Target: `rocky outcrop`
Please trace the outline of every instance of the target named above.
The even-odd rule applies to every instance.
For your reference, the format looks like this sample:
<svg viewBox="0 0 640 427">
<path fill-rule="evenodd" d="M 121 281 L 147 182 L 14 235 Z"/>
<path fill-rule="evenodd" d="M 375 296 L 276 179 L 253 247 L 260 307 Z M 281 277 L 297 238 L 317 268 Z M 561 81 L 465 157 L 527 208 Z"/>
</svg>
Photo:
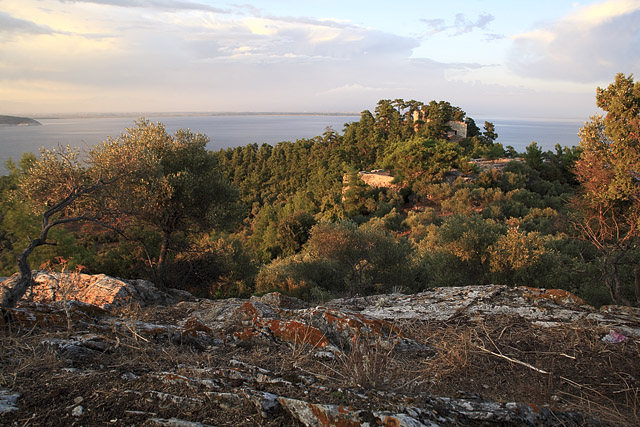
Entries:
<svg viewBox="0 0 640 427">
<path fill-rule="evenodd" d="M 399 320 L 448 321 L 458 318 L 465 318 L 481 321 L 501 315 L 521 318 L 543 327 L 553 327 L 579 321 L 586 321 L 603 326 L 614 326 L 630 336 L 640 338 L 640 308 L 612 306 L 604 306 L 599 309 L 587 305 L 585 301 L 571 293 L 560 289 L 544 289 L 525 287 L 510 288 L 506 286 L 490 285 L 479 286 L 440 288 L 413 295 L 391 294 L 357 298 L 338 299 L 330 302 L 329 306 L 338 309 L 356 310 L 363 315 L 390 322 Z"/>
<path fill-rule="evenodd" d="M 45 271 L 33 271 L 33 279 L 35 283 L 32 294 L 30 289 L 24 298 L 41 303 L 49 303 L 59 301 L 77 301 L 107 309 L 125 306 L 133 303 L 142 306 L 172 304 L 183 299 L 193 298 L 190 294 L 177 290 L 161 291 L 151 282 L 144 280 L 125 280 L 103 275 L 92 275 L 77 273 L 60 273 Z M 6 285 L 10 283 L 17 274 L 0 284 L 0 300 Z"/>
<path fill-rule="evenodd" d="M 291 344 L 310 347 L 329 357 L 349 349 L 356 337 L 361 340 L 376 341 L 383 341 L 399 350 L 429 351 L 427 347 L 418 344 L 403 336 L 402 331 L 389 322 L 346 309 L 335 309 L 322 306 L 311 307 L 299 300 L 275 292 L 259 298 L 254 297 L 249 300 L 238 300 L 186 302 L 181 304 L 190 311 L 193 319 L 198 319 L 215 335 L 220 336 L 224 331 L 233 341 L 249 344 L 267 344 L 277 342 L 286 342 Z"/>
<path fill-rule="evenodd" d="M 482 172 L 493 169 L 501 171 L 512 161 L 523 163 L 525 159 L 521 158 L 509 158 L 487 159 L 480 158 L 478 159 L 471 159 L 470 163 L 478 168 Z"/>
<path fill-rule="evenodd" d="M 547 408 L 539 409 L 525 404 L 489 402 L 479 398 L 457 399 L 430 397 L 411 407 L 401 407 L 396 411 L 374 411 L 346 406 L 316 404 L 294 399 L 278 398 L 278 403 L 296 419 L 306 426 L 390 426 L 405 427 L 473 425 L 495 425 L 552 426 L 565 425 L 582 426 L 599 425 L 598 421 L 587 418 L 579 414 L 567 412 L 554 412 Z"/>
<path fill-rule="evenodd" d="M 637 360 L 640 337 L 640 309 L 607 306 L 597 310 L 567 291 L 521 287 L 487 286 L 432 289 L 415 295 L 398 294 L 338 299 L 319 306 L 277 293 L 246 299 L 214 300 L 176 297 L 159 291 L 150 282 L 124 281 L 103 276 L 81 277 L 83 285 L 59 300 L 61 277 L 40 271 L 34 295 L 38 303 L 24 303 L 12 311 L 11 331 L 23 329 L 32 343 L 9 348 L 0 355 L 5 381 L 0 386 L 0 423 L 10 424 L 19 420 L 55 417 L 63 424 L 158 425 L 204 426 L 208 425 L 401 426 L 517 426 L 602 425 L 597 414 L 576 409 L 614 407 L 622 414 L 624 401 L 640 389 Z M 25 363 L 25 354 L 37 352 L 46 363 L 37 371 L 38 362 Z M 624 425 L 624 416 L 612 417 L 604 421 Z"/>
<path fill-rule="evenodd" d="M 359 171 L 358 176 L 367 186 L 374 188 L 388 188 L 396 190 L 400 190 L 402 188 L 401 184 L 395 182 L 395 177 L 385 170 L 377 169 L 379 170 L 365 171 Z M 342 190 L 343 194 L 347 192 L 349 188 L 349 175 L 345 174 L 343 177 L 343 188 Z"/>
</svg>

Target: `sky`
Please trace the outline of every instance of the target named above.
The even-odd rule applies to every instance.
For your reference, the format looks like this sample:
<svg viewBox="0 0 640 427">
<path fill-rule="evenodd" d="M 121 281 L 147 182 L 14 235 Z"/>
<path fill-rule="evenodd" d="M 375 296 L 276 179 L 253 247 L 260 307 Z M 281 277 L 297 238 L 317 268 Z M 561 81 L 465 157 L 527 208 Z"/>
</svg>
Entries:
<svg viewBox="0 0 640 427">
<path fill-rule="evenodd" d="M 626 75 L 640 72 L 640 0 L 576 1 L 554 0 L 460 0 L 453 2 L 426 0 L 242 0 L 238 2 L 195 0 L 0 0 L 0 114 L 21 115 L 122 112 L 356 112 L 374 109 L 379 99 L 444 100 L 463 109 L 470 117 L 586 119 L 598 112 L 595 103 L 595 88 L 608 86 L 620 72 Z"/>
</svg>

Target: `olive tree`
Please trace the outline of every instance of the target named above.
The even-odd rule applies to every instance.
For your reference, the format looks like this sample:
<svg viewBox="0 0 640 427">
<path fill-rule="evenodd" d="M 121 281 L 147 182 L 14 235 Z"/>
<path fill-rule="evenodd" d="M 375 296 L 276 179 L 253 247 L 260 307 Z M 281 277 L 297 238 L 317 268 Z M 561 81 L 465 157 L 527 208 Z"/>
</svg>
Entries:
<svg viewBox="0 0 640 427">
<path fill-rule="evenodd" d="M 79 221 L 91 221 L 113 230 L 126 237 L 129 227 L 142 224 L 151 227 L 161 235 L 161 245 L 156 257 L 156 278 L 160 285 L 164 284 L 167 254 L 171 246 L 171 237 L 178 232 L 186 234 L 198 230 L 208 230 L 229 220 L 234 212 L 235 191 L 218 173 L 215 156 L 206 150 L 207 136 L 180 129 L 171 137 L 161 123 L 154 124 L 142 119 L 118 138 L 110 138 L 92 150 L 82 162 L 78 152 L 69 148 L 43 151 L 40 158 L 32 162 L 21 175 L 16 195 L 27 203 L 33 213 L 42 217 L 42 224 L 39 236 L 30 240 L 28 246 L 17 256 L 19 274 L 3 285 L 1 303 L 3 308 L 14 307 L 32 283 L 32 274 L 27 258 L 37 247 L 55 244 L 47 239 L 52 228 Z"/>
<path fill-rule="evenodd" d="M 92 221 L 107 225 L 110 221 L 108 212 L 101 210 L 100 204 L 96 203 L 105 187 L 106 183 L 101 177 L 93 174 L 91 169 L 80 161 L 78 152 L 68 147 L 55 150 L 43 150 L 39 159 L 32 161 L 19 177 L 18 188 L 15 195 L 27 203 L 32 211 L 41 215 L 41 227 L 38 237 L 30 238 L 28 245 L 17 257 L 18 274 L 3 284 L 1 303 L 2 309 L 14 307 L 32 284 L 32 273 L 27 259 L 36 248 L 46 245 L 55 245 L 55 242 L 48 240 L 50 231 L 55 227 L 79 221 Z"/>
<path fill-rule="evenodd" d="M 163 286 L 166 276 L 167 257 L 172 245 L 172 237 L 179 232 L 185 234 L 203 230 L 208 231 L 217 226 L 228 224 L 233 219 L 235 210 L 236 192 L 222 177 L 218 170 L 216 157 L 205 148 L 210 139 L 205 135 L 181 129 L 173 135 L 169 134 L 161 123 L 154 124 L 142 118 L 118 138 L 111 138 L 91 151 L 90 157 L 95 173 L 111 183 L 104 199 L 106 209 L 121 212 L 125 221 L 124 228 L 134 225 L 146 225 L 156 230 L 161 236 L 160 248 L 155 257 L 156 282 Z"/>
</svg>

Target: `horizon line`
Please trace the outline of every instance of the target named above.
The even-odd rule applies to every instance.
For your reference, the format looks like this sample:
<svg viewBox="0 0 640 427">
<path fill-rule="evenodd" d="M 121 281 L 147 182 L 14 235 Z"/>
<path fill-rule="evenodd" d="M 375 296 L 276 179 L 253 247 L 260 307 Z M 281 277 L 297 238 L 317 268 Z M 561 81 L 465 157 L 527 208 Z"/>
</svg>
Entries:
<svg viewBox="0 0 640 427">
<path fill-rule="evenodd" d="M 35 119 L 50 119 L 73 118 L 107 118 L 130 117 L 161 117 L 208 116 L 309 116 L 360 116 L 361 112 L 289 112 L 285 111 L 279 112 L 250 111 L 238 112 L 204 112 L 200 111 L 184 112 L 158 111 L 154 112 L 80 112 L 58 113 L 34 113 L 27 115 L 20 115 L 23 117 L 27 117 Z"/>
<path fill-rule="evenodd" d="M 318 116 L 359 117 L 362 112 L 301 112 L 283 111 L 279 112 L 269 111 L 243 111 L 239 112 L 229 111 L 214 112 L 212 111 L 179 111 L 133 112 L 78 112 L 56 113 L 12 114 L 12 116 L 36 119 L 60 119 L 83 118 L 137 118 L 160 117 L 183 117 L 194 116 L 198 117 L 233 116 Z M 481 121 L 489 118 L 492 122 L 502 120 L 545 121 L 578 121 L 585 122 L 585 118 L 571 117 L 529 117 L 502 115 L 494 117 L 484 114 L 479 114 L 474 117 Z M 474 119 L 473 115 L 467 114 L 465 116 Z"/>
</svg>

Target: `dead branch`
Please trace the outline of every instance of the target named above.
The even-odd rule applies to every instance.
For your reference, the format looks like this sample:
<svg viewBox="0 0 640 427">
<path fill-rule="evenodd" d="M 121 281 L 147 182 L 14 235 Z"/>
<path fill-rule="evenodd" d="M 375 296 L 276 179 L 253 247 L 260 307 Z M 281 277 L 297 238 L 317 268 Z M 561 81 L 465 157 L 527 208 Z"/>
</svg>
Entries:
<svg viewBox="0 0 640 427">
<path fill-rule="evenodd" d="M 549 374 L 549 372 L 545 371 L 525 362 L 515 359 L 511 358 L 500 353 L 496 353 L 478 345 L 475 345 L 478 349 L 491 355 L 505 359 L 512 363 L 521 365 L 540 373 L 545 374 Z"/>
</svg>

